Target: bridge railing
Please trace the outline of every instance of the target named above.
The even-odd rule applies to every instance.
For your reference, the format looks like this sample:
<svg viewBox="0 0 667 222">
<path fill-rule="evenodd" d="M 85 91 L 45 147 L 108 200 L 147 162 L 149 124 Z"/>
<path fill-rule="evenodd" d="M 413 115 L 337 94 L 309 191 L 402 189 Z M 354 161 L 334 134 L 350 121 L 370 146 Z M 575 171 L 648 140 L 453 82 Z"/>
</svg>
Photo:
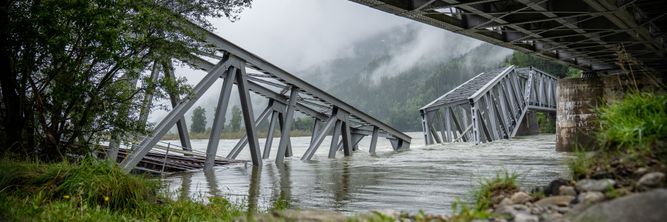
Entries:
<svg viewBox="0 0 667 222">
<path fill-rule="evenodd" d="M 528 109 L 534 109 L 542 111 L 555 111 L 555 90 L 556 78 L 542 71 L 532 68 L 517 68 L 510 66 L 504 68 L 482 73 L 462 84 L 420 109 L 425 140 L 427 144 L 451 142 L 472 142 L 479 143 L 502 139 L 508 139 L 515 136 L 520 124 Z"/>
<path fill-rule="evenodd" d="M 237 85 L 245 129 L 245 134 L 226 157 L 233 160 L 247 145 L 249 148 L 253 165 L 260 165 L 263 159 L 270 156 L 273 139 L 267 139 L 262 153 L 258 141 L 258 128 L 262 122 L 268 122 L 269 128 L 267 138 L 272 138 L 276 128 L 280 128 L 280 138 L 276 153 L 276 162 L 282 162 L 285 157 L 293 156 L 289 137 L 295 112 L 299 112 L 314 119 L 312 139 L 307 151 L 302 155 L 301 160 L 310 160 L 327 135 L 332 134 L 332 140 L 328 158 L 335 158 L 336 153 L 341 147 L 346 156 L 356 149 L 361 137 L 370 136 L 371 140 L 369 151 L 374 153 L 378 137 L 388 138 L 394 149 L 407 149 L 411 141 L 410 137 L 380 121 L 255 55 L 212 33 L 191 23 L 191 28 L 205 37 L 206 43 L 212 47 L 213 52 L 203 52 L 191 55 L 185 58 L 176 58 L 208 73 L 193 89 L 190 95 L 182 99 L 172 97 L 173 109 L 156 126 L 152 133 L 139 143 L 120 165 L 127 171 L 131 170 L 161 139 L 174 125 L 178 125 L 181 140 L 183 146 L 191 150 L 185 127 L 184 115 L 205 92 L 219 79 L 224 79 L 213 121 L 212 129 L 207 146 L 205 168 L 212 168 L 217 154 L 220 137 L 224 124 L 232 87 Z M 250 96 L 250 91 L 268 99 L 268 105 L 256 119 L 255 117 Z M 165 75 L 173 77 L 173 67 L 170 61 L 156 61 L 155 66 L 161 66 Z"/>
</svg>

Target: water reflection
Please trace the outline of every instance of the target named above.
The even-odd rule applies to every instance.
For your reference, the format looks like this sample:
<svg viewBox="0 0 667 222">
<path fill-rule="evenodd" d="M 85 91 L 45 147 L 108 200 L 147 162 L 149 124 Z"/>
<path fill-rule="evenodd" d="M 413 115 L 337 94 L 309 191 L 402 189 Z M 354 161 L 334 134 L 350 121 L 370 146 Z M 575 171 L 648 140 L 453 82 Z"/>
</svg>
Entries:
<svg viewBox="0 0 667 222">
<path fill-rule="evenodd" d="M 422 209 L 428 212 L 439 213 L 449 213 L 451 203 L 458 197 L 466 196 L 481 178 L 492 177 L 497 171 L 505 169 L 518 172 L 523 176 L 519 179 L 527 187 L 545 183 L 552 179 L 563 176 L 565 155 L 554 151 L 554 136 L 536 136 L 475 146 L 467 144 L 414 147 L 409 151 L 401 152 L 394 152 L 390 150 L 378 151 L 376 155 L 370 155 L 361 149 L 348 158 L 341 155 L 335 160 L 326 159 L 327 153 L 320 154 L 319 160 L 311 161 L 300 161 L 298 156 L 287 158 L 283 164 L 276 164 L 266 160 L 263 166 L 238 165 L 219 167 L 207 172 L 194 172 L 172 176 L 165 179 L 169 188 L 180 191 L 178 198 L 188 197 L 204 199 L 208 196 L 222 196 L 234 202 L 246 205 L 250 212 L 270 208 L 282 201 L 288 201 L 291 207 L 300 208 L 317 208 L 332 209 L 345 212 L 362 211 L 374 209 L 395 209 L 416 212 Z M 295 156 L 304 144 L 309 142 L 307 137 L 292 139 Z"/>
</svg>

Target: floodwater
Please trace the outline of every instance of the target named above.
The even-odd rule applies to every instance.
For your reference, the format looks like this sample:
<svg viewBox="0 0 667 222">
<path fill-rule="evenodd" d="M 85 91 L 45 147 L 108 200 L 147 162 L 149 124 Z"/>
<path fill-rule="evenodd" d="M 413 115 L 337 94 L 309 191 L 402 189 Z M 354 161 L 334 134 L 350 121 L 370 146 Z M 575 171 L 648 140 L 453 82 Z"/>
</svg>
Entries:
<svg viewBox="0 0 667 222">
<path fill-rule="evenodd" d="M 555 152 L 555 135 L 541 135 L 524 137 L 478 145 L 464 143 L 424 146 L 422 133 L 408 133 L 413 139 L 410 151 L 394 152 L 387 140 L 379 139 L 376 155 L 371 155 L 366 151 L 371 139 L 366 138 L 360 142 L 360 150 L 353 153 L 352 157 L 344 157 L 343 152 L 338 152 L 336 159 L 328 159 L 329 140 L 325 140 L 311 161 L 300 161 L 300 157 L 306 150 L 311 137 L 291 137 L 294 156 L 277 165 L 273 160 L 278 140 L 273 141 L 273 158 L 264 161 L 262 167 L 254 167 L 250 164 L 240 164 L 217 167 L 211 172 L 200 171 L 170 175 L 164 180 L 174 197 L 185 197 L 205 199 L 210 196 L 221 196 L 254 209 L 268 209 L 278 200 L 288 200 L 292 208 L 317 208 L 348 212 L 366 211 L 376 209 L 387 209 L 446 214 L 451 213 L 451 205 L 457 198 L 466 199 L 483 178 L 490 178 L 503 171 L 520 173 L 520 183 L 526 189 L 545 184 L 559 177 L 566 177 L 566 164 L 567 154 Z M 221 140 L 219 154 L 225 156 L 234 145 L 237 140 Z M 193 148 L 205 151 L 208 140 L 192 140 Z M 251 159 L 247 145 L 237 159 Z M 263 147 L 264 140 L 260 138 L 260 146 Z"/>
</svg>

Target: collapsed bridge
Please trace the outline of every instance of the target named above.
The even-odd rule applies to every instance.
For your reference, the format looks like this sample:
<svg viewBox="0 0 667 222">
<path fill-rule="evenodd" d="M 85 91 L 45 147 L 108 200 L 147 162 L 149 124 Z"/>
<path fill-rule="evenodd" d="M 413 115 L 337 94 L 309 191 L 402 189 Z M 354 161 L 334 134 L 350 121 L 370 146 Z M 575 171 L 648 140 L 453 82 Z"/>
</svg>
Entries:
<svg viewBox="0 0 667 222">
<path fill-rule="evenodd" d="M 387 138 L 395 150 L 408 148 L 412 138 L 397 130 L 272 64 L 257 56 L 210 32 L 192 24 L 193 29 L 202 33 L 207 43 L 216 49 L 214 53 L 200 53 L 184 58 L 175 58 L 207 72 L 203 79 L 194 87 L 191 95 L 180 100 L 172 96 L 173 109 L 158 123 L 153 131 L 131 150 L 120 164 L 124 170 L 131 171 L 147 155 L 173 126 L 177 126 L 183 149 L 192 150 L 188 137 L 184 115 L 207 90 L 219 79 L 224 79 L 218 102 L 205 156 L 204 168 L 210 169 L 221 159 L 235 159 L 245 146 L 249 147 L 253 165 L 262 165 L 262 159 L 270 157 L 274 131 L 279 127 L 281 132 L 275 160 L 278 164 L 286 157 L 292 156 L 289 134 L 294 118 L 294 113 L 299 112 L 314 119 L 313 133 L 308 150 L 302 155 L 301 160 L 310 160 L 327 135 L 332 134 L 332 140 L 328 158 L 335 158 L 336 152 L 342 149 L 346 156 L 351 155 L 363 137 L 368 136 L 372 137 L 368 152 L 375 152 L 378 137 Z M 246 134 L 225 158 L 216 157 L 232 89 L 235 84 L 238 88 Z M 251 102 L 250 91 L 269 100 L 268 105 L 256 119 Z M 258 126 L 265 121 L 269 121 L 269 129 L 266 142 L 261 152 L 258 140 Z M 161 67 L 168 76 L 173 76 L 174 71 L 170 61 L 156 61 L 155 67 Z"/>
<path fill-rule="evenodd" d="M 526 115 L 529 110 L 556 113 L 556 88 L 557 78 L 532 67 L 526 68 L 517 68 L 510 66 L 481 73 L 435 100 L 420 109 L 423 130 L 426 144 L 450 142 L 475 142 L 476 144 L 514 137 L 521 128 L 521 123 L 526 119 Z"/>
</svg>

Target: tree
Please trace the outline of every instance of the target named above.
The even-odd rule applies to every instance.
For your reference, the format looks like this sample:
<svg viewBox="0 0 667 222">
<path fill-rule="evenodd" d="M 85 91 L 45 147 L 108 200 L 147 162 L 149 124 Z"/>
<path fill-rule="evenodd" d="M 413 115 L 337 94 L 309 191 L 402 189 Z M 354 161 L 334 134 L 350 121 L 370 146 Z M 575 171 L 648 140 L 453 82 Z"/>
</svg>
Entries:
<svg viewBox="0 0 667 222">
<path fill-rule="evenodd" d="M 193 110 L 193 114 L 191 118 L 191 132 L 196 133 L 202 133 L 206 131 L 206 123 L 207 125 L 206 117 L 205 112 L 206 114 L 206 110 L 200 106 L 198 106 Z"/>
<path fill-rule="evenodd" d="M 2 41 L 0 85 L 1 89 L 0 119 L 3 125 L 0 129 L 0 149 L 41 157 L 45 160 L 59 160 L 66 153 L 87 153 L 88 149 L 74 149 L 78 147 L 87 148 L 90 142 L 103 139 L 113 131 L 122 131 L 124 136 L 143 132 L 143 123 L 139 123 L 138 111 L 141 104 L 141 96 L 147 87 L 136 88 L 136 82 L 149 68 L 150 64 L 168 62 L 173 58 L 180 58 L 196 51 L 212 51 L 202 43 L 203 37 L 186 26 L 191 22 L 208 29 L 213 28 L 206 19 L 212 17 L 227 17 L 233 20 L 242 9 L 250 5 L 251 0 L 204 0 L 198 1 L 148 0 L 69 1 L 51 0 L 26 0 L 3 2 L 0 18 L 3 30 Z M 181 95 L 188 91 L 180 81 L 168 81 L 162 78 L 157 85 L 156 99 L 165 94 L 163 89 L 173 89 Z M 82 146 L 72 146 L 77 142 Z"/>
<path fill-rule="evenodd" d="M 240 108 L 236 106 L 233 106 L 232 109 L 232 116 L 230 124 L 231 126 L 231 130 L 235 132 L 239 131 L 240 130 L 241 120 L 242 117 L 241 116 L 242 114 Z"/>
</svg>

